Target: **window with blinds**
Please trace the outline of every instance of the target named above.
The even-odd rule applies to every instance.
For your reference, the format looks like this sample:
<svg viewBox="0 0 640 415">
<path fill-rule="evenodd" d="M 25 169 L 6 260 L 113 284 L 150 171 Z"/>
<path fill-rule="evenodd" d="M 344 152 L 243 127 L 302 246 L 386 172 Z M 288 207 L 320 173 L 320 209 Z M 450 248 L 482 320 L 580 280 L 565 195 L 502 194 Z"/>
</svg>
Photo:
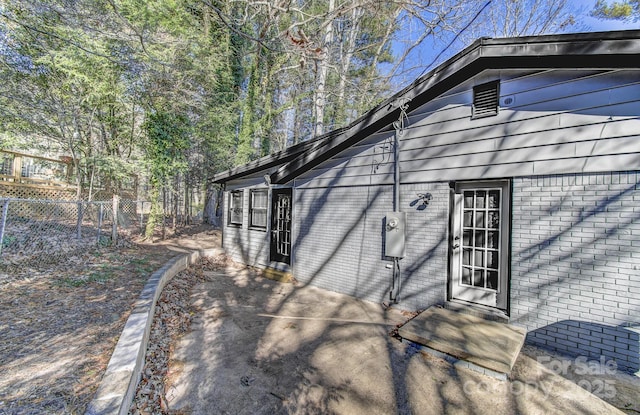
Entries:
<svg viewBox="0 0 640 415">
<path fill-rule="evenodd" d="M 499 81 L 495 81 L 475 86 L 473 89 L 473 101 L 472 118 L 479 118 L 498 114 L 499 102 Z"/>
<path fill-rule="evenodd" d="M 253 228 L 266 229 L 267 225 L 267 211 L 268 193 L 266 189 L 257 189 L 251 190 L 250 207 L 250 226 Z"/>
</svg>

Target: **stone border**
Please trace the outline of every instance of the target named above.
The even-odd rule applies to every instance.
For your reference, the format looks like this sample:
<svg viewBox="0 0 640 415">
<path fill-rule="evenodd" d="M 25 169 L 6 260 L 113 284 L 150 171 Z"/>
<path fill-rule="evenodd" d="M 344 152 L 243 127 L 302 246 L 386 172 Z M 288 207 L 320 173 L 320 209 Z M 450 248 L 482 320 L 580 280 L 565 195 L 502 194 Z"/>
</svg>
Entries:
<svg viewBox="0 0 640 415">
<path fill-rule="evenodd" d="M 177 274 L 182 271 L 202 257 L 216 255 L 224 252 L 219 248 L 197 250 L 178 256 L 170 260 L 163 266 L 152 274 L 135 304 L 117 343 L 97 391 L 94 397 L 87 408 L 86 415 L 124 415 L 128 413 L 132 401 L 134 397 L 144 363 L 156 303 L 165 285 Z"/>
</svg>

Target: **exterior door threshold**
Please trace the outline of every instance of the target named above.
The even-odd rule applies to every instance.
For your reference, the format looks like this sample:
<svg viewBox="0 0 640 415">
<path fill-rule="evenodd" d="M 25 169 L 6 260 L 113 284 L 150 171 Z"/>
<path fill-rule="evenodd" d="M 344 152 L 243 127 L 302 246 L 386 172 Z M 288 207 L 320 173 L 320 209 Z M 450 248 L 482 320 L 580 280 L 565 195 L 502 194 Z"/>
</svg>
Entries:
<svg viewBox="0 0 640 415">
<path fill-rule="evenodd" d="M 495 321 L 503 323 L 509 323 L 509 316 L 502 310 L 478 304 L 456 299 L 452 299 L 444 303 L 444 308 L 454 311 L 482 318 L 482 319 L 490 321 Z"/>
<path fill-rule="evenodd" d="M 272 261 L 263 271 L 264 277 L 273 280 L 286 283 L 290 283 L 295 282 L 290 265 L 284 263 Z"/>
</svg>

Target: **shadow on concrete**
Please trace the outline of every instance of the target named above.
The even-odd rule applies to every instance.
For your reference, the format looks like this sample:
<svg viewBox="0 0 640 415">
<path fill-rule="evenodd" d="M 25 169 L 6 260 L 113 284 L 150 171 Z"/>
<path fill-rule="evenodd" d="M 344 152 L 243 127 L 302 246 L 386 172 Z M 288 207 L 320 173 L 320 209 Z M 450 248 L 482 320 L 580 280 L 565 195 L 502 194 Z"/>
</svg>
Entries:
<svg viewBox="0 0 640 415">
<path fill-rule="evenodd" d="M 223 413 L 252 414 L 338 414 L 365 413 L 378 414 L 443 413 L 494 413 L 498 414 L 556 412 L 571 414 L 617 413 L 615 409 L 572 383 L 565 380 L 525 356 L 518 358 L 510 381 L 502 381 L 462 368 L 455 367 L 443 360 L 424 354 L 418 349 L 389 336 L 389 331 L 407 318 L 400 310 L 313 287 L 273 282 L 247 269 L 239 268 L 207 272 L 207 281 L 194 289 L 193 302 L 200 311 L 192 325 L 192 331 L 176 345 L 167 382 L 166 394 L 170 409 L 198 414 Z"/>
</svg>

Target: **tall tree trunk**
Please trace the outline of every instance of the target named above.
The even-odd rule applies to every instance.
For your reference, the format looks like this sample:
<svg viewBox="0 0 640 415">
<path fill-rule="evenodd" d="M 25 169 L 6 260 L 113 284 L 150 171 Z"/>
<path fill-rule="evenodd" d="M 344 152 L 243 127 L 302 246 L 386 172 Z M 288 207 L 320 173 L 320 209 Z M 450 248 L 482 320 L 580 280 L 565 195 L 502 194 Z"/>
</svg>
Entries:
<svg viewBox="0 0 640 415">
<path fill-rule="evenodd" d="M 322 48 L 322 54 L 316 61 L 319 66 L 316 81 L 316 87 L 314 95 L 314 138 L 323 134 L 325 128 L 324 124 L 325 108 L 327 100 L 326 95 L 326 85 L 330 61 L 329 44 L 330 46 L 333 36 L 333 25 L 332 14 L 335 8 L 335 0 L 329 0 L 328 12 Z"/>
<path fill-rule="evenodd" d="M 207 182 L 205 194 L 204 210 L 203 215 L 203 223 L 212 225 L 216 227 L 220 226 L 220 222 L 217 213 L 217 206 L 218 202 L 217 195 L 217 186 L 208 182 Z"/>
<path fill-rule="evenodd" d="M 163 201 L 162 210 L 161 221 L 162 219 L 162 240 L 166 240 L 166 221 L 167 201 L 166 186 L 164 186 L 162 192 Z"/>
<path fill-rule="evenodd" d="M 237 165 L 245 163 L 254 159 L 256 154 L 255 137 L 256 132 L 255 127 L 256 96 L 259 92 L 259 73 L 262 62 L 262 48 L 258 44 L 249 75 L 246 94 L 242 108 L 242 112 L 235 163 Z"/>
<path fill-rule="evenodd" d="M 185 178 L 184 193 L 184 213 L 183 224 L 185 225 L 189 225 L 190 223 L 191 214 L 190 207 L 190 201 L 189 190 L 190 188 L 189 183 L 189 179 L 188 181 L 186 176 Z"/>
<path fill-rule="evenodd" d="M 366 75 L 363 83 L 364 87 L 360 89 L 359 94 L 360 99 L 356 109 L 358 112 L 363 111 L 369 107 L 371 103 L 370 100 L 370 90 L 374 89 L 374 85 L 378 74 L 376 70 L 379 62 L 379 59 L 383 52 L 385 46 L 395 31 L 394 25 L 388 25 L 384 34 L 382 41 L 380 41 L 369 70 L 365 71 Z M 401 11 L 399 7 L 394 13 L 392 21 L 396 21 Z"/>
<path fill-rule="evenodd" d="M 171 196 L 173 204 L 172 225 L 172 230 L 175 232 L 177 225 L 178 216 L 179 212 L 179 205 L 180 183 L 180 174 L 177 174 L 174 179 L 174 184 L 173 188 L 171 192 Z"/>
<path fill-rule="evenodd" d="M 334 123 L 333 128 L 341 126 L 347 123 L 345 96 L 346 85 L 349 74 L 351 63 L 360 29 L 360 23 L 361 19 L 364 14 L 364 9 L 355 6 L 352 11 L 351 20 L 352 24 L 346 36 L 346 41 L 342 43 L 341 47 L 343 48 L 340 70 L 340 74 L 338 89 L 338 97 L 335 108 L 334 119 Z"/>
</svg>

